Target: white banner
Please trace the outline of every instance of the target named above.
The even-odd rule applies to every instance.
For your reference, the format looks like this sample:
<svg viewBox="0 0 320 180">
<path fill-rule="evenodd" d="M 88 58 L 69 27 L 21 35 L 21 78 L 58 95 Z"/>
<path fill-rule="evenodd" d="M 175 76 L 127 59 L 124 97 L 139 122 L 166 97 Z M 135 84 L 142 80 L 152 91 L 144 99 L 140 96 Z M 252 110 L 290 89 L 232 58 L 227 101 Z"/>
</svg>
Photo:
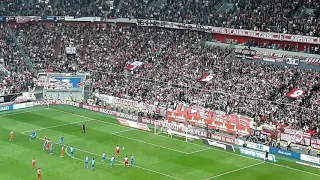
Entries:
<svg viewBox="0 0 320 180">
<path fill-rule="evenodd" d="M 303 154 L 301 154 L 301 158 L 300 159 L 304 161 L 313 163 L 318 164 L 320 164 L 320 158 L 307 155 Z"/>
<path fill-rule="evenodd" d="M 119 118 L 117 119 L 120 124 L 126 126 L 131 127 L 142 130 L 147 131 L 151 131 L 147 125 L 142 123 L 134 122 L 136 121 L 130 121 L 125 119 L 121 119 Z"/>
<path fill-rule="evenodd" d="M 311 144 L 311 135 L 308 133 L 303 132 L 301 131 L 290 129 L 285 129 L 285 131 L 281 133 L 280 137 L 281 139 L 281 141 L 291 141 L 293 143 L 299 144 L 307 146 L 310 146 Z"/>
<path fill-rule="evenodd" d="M 159 112 L 160 115 L 165 116 L 166 116 L 166 108 L 161 106 L 157 106 L 152 104 L 149 104 L 132 100 L 121 98 L 116 97 L 102 94 L 96 93 L 95 96 L 109 104 L 115 106 L 120 106 L 124 108 L 128 108 L 138 110 L 144 112 Z"/>
<path fill-rule="evenodd" d="M 269 153 L 269 146 L 264 145 L 250 142 L 241 140 L 237 140 L 239 141 L 236 141 L 236 144 L 240 146 L 244 146 L 242 145 L 246 144 L 246 147 L 252 149 L 254 149 L 264 151 L 268 151 Z"/>
<path fill-rule="evenodd" d="M 34 106 L 34 103 L 32 102 L 27 102 L 29 103 L 15 104 L 13 106 L 14 111 L 15 109 L 19 109 L 26 108 Z"/>
</svg>

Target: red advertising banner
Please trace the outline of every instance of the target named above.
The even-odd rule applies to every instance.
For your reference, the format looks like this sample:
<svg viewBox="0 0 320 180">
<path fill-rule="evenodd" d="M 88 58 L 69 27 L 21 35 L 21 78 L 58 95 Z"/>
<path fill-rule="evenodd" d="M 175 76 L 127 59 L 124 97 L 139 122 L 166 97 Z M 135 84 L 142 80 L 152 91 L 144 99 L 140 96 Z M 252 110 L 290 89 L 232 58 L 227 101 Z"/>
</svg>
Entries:
<svg viewBox="0 0 320 180">
<path fill-rule="evenodd" d="M 286 94 L 287 96 L 287 97 L 296 99 L 300 98 L 305 94 L 305 90 L 297 88 L 293 88 L 291 91 Z"/>
<path fill-rule="evenodd" d="M 177 110 L 167 112 L 167 120 L 170 122 L 175 121 L 182 122 L 189 121 L 191 125 L 205 126 L 207 123 L 209 128 L 214 129 L 218 129 L 225 132 L 232 134 L 249 135 L 251 132 L 251 128 L 252 119 L 233 114 L 228 114 L 218 118 L 216 114 L 212 111 L 204 108 L 203 107 L 193 106 L 186 107 L 181 104 L 179 104 L 176 109 Z"/>
<path fill-rule="evenodd" d="M 311 139 L 311 147 L 314 149 L 320 150 L 320 139 Z"/>
<path fill-rule="evenodd" d="M 311 135 L 308 133 L 297 130 L 289 129 L 285 129 L 284 132 L 281 133 L 280 136 L 281 141 L 287 141 L 285 142 L 292 141 L 290 142 L 298 144 L 302 145 L 309 146 L 311 145 Z"/>
</svg>

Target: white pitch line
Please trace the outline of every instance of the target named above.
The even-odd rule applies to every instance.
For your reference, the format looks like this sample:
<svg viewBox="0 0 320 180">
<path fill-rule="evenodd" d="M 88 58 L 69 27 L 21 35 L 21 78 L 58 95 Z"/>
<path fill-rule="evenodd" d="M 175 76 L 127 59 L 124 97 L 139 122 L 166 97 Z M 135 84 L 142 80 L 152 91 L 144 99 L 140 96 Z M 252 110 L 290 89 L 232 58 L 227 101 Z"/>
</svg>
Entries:
<svg viewBox="0 0 320 180">
<path fill-rule="evenodd" d="M 91 121 L 93 120 L 83 120 L 85 121 L 80 121 L 68 123 L 58 125 L 54 126 L 47 127 L 43 128 L 34 129 L 35 131 L 39 131 L 43 130 L 50 129 L 54 128 L 59 127 L 70 125 L 80 123 Z M 33 131 L 31 130 L 32 131 L 28 131 L 20 132 L 23 134 Z"/>
<path fill-rule="evenodd" d="M 23 111 L 15 112 L 5 113 L 1 115 L 0 116 L 1 117 L 9 116 L 13 115 L 26 113 L 38 111 L 42 110 L 44 109 L 36 109 L 28 111 Z"/>
<path fill-rule="evenodd" d="M 122 136 L 117 133 L 110 133 L 116 136 L 118 136 L 127 139 L 135 141 L 142 143 L 147 144 L 158 147 L 165 149 L 166 149 L 177 152 L 184 154 L 190 154 L 187 152 L 181 151 L 167 147 L 166 147 L 159 145 L 143 141 L 137 139 L 129 138 L 131 137 Z M 112 123 L 105 121 L 92 118 L 84 116 L 71 113 L 59 110 L 53 109 L 52 110 L 69 114 L 76 116 L 77 116 L 88 119 L 100 122 L 112 125 L 121 127 L 125 127 L 125 126 Z M 131 130 L 137 130 L 137 129 L 129 127 L 128 128 L 127 130 L 124 130 L 124 132 Z M 151 133 L 144 131 L 140 131 L 143 132 L 150 134 Z M 162 135 L 161 137 L 163 137 Z M 180 140 L 179 142 L 181 142 Z M 206 148 L 208 148 L 207 146 Z"/>
<path fill-rule="evenodd" d="M 219 177 L 230 174 L 236 172 L 246 169 L 259 165 L 264 163 L 264 161 L 262 162 L 257 163 L 247 166 L 237 169 L 230 171 L 220 174 L 218 174 L 218 175 L 203 179 L 206 180 L 213 179 Z"/>
<path fill-rule="evenodd" d="M 207 149 L 203 149 L 195 151 L 188 153 L 186 154 L 194 154 L 200 152 L 201 152 L 212 149 L 213 148 L 205 148 Z"/>
<path fill-rule="evenodd" d="M 173 151 L 178 152 L 184 154 L 188 154 L 187 152 L 181 151 L 174 149 L 170 148 L 155 144 L 147 142 L 132 138 L 124 136 L 122 136 L 118 134 L 112 134 L 114 135 L 122 138 L 127 139 L 138 142 L 146 144 L 157 147 Z"/>
<path fill-rule="evenodd" d="M 136 129 L 129 128 L 125 130 L 112 133 L 110 134 L 116 135 L 117 134 L 126 132 L 135 130 Z"/>
<path fill-rule="evenodd" d="M 320 177 L 320 174 L 317 174 L 302 170 L 293 168 L 291 167 L 278 164 L 274 163 L 269 163 L 271 164 L 280 167 L 303 173 L 312 175 Z M 119 126 L 124 127 L 121 125 L 115 124 L 100 120 L 88 117 L 76 114 L 64 111 L 55 109 L 49 109 L 52 110 L 65 113 L 68 114 L 89 119 L 92 119 L 96 121 L 105 123 L 114 125 L 115 126 Z M 230 154 L 234 156 L 238 156 L 244 158 L 250 159 L 252 160 L 261 161 L 252 157 L 245 156 L 238 154 L 226 151 L 220 150 L 221 149 L 212 148 L 212 150 L 213 150 Z M 204 147 L 208 147 L 207 146 L 191 143 L 191 144 L 200 146 Z M 162 137 L 166 138 L 168 137 L 162 136 L 161 135 L 158 137 Z M 181 140 L 175 139 L 174 140 L 180 141 L 181 143 Z M 149 132 L 141 131 L 139 132 L 143 132 L 147 133 Z"/>
<path fill-rule="evenodd" d="M 180 180 L 184 180 L 183 179 L 173 176 L 163 173 L 156 171 L 150 169 L 135 165 L 134 167 L 136 168 L 143 169 L 143 170 L 158 174 L 164 176 L 174 179 Z M 89 154 L 94 155 L 100 157 L 98 156 L 102 156 L 95 153 L 83 150 L 78 148 L 73 148 L 76 150 Z M 79 158 L 73 158 L 78 160 L 85 161 Z M 69 155 L 67 151 L 68 150 L 66 147 L 66 153 L 69 157 Z M 116 160 L 117 162 L 122 163 L 121 161 L 117 160 Z M 37 140 L 41 140 L 43 139 L 37 138 L 36 138 Z M 64 145 L 67 147 L 68 147 L 70 146 Z M 55 143 L 53 144 L 57 144 L 59 143 Z M 27 135 L 25 134 L 24 134 L 22 135 Z"/>
</svg>

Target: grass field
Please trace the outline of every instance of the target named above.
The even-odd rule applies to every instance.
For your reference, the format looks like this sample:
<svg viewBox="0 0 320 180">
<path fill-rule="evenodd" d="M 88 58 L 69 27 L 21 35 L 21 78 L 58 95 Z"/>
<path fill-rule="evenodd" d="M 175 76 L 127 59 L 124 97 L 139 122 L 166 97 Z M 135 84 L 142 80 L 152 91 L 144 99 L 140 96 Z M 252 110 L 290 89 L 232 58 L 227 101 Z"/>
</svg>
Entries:
<svg viewBox="0 0 320 180">
<path fill-rule="evenodd" d="M 43 180 L 104 180 L 108 179 L 117 180 L 199 180 L 207 180 L 211 179 L 222 180 L 301 180 L 311 180 L 320 179 L 320 170 L 298 165 L 289 160 L 279 158 L 277 163 L 265 163 L 259 160 L 204 146 L 200 142 L 188 143 L 178 139 L 171 139 L 161 135 L 145 132 L 119 125 L 115 118 L 78 108 L 58 105 L 47 108 L 41 106 L 25 109 L 0 113 L 0 129 L 1 141 L 0 166 L 0 180 L 30 180 L 37 179 L 37 173 L 31 169 L 31 158 L 36 158 L 37 164 L 42 170 Z M 66 145 L 75 147 L 75 159 L 71 159 L 68 155 L 60 159 L 60 147 L 56 144 L 54 148 L 54 156 L 42 150 L 43 138 L 46 133 L 51 141 L 58 142 L 60 136 L 64 134 Z M 116 144 L 124 148 L 114 168 L 109 168 L 109 160 L 104 164 L 100 163 L 102 152 L 106 151 L 108 159 L 114 154 Z M 83 168 L 84 163 L 83 159 L 86 155 L 97 160 L 95 171 Z M 135 167 L 123 168 L 123 161 L 124 155 L 135 155 Z M 32 129 L 37 130 L 37 136 L 42 139 L 30 141 L 29 135 Z M 81 125 L 84 121 L 87 126 L 87 134 L 81 134 Z M 9 134 L 12 129 L 15 133 L 15 142 L 9 142 Z"/>
</svg>

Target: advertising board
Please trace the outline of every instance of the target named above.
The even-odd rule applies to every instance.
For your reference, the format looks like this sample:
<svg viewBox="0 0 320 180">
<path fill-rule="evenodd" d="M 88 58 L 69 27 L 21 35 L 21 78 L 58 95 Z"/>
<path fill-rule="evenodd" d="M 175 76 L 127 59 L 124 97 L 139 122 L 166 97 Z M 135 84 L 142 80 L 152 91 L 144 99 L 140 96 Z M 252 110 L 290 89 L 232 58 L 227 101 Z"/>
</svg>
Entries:
<svg viewBox="0 0 320 180">
<path fill-rule="evenodd" d="M 223 143 L 217 141 L 206 139 L 202 139 L 202 142 L 206 145 L 212 146 L 215 147 L 229 151 L 235 152 L 234 146 L 229 144 Z"/>
<path fill-rule="evenodd" d="M 303 154 L 301 154 L 301 156 L 300 160 L 302 160 L 308 162 L 315 163 L 316 164 L 320 164 L 320 158 L 316 157 Z"/>
<path fill-rule="evenodd" d="M 0 112 L 13 110 L 13 105 L 8 105 L 10 106 L 0 106 Z"/>
<path fill-rule="evenodd" d="M 264 159 L 265 157 L 265 153 L 263 152 L 256 151 L 244 148 L 239 147 L 240 154 L 241 154 L 252 157 L 259 159 Z M 268 160 L 271 162 L 276 162 L 276 159 L 274 155 L 270 154 L 268 156 Z"/>
<path fill-rule="evenodd" d="M 295 159 L 296 159 L 300 160 L 301 156 L 301 155 L 302 154 L 298 153 L 295 152 L 282 149 L 275 148 L 273 147 L 269 147 L 269 152 L 271 153 L 280 155 L 288 157 Z"/>
<path fill-rule="evenodd" d="M 268 151 L 269 153 L 269 146 L 266 146 L 264 145 L 251 142 L 247 141 L 239 140 L 237 141 L 237 145 L 242 146 L 245 144 L 247 148 L 258 150 L 264 151 Z"/>
<path fill-rule="evenodd" d="M 130 127 L 137 129 L 143 130 L 146 131 L 151 131 L 147 125 L 142 123 L 140 123 L 133 121 L 128 120 L 119 118 L 117 118 L 118 122 L 122 125 Z"/>
</svg>

